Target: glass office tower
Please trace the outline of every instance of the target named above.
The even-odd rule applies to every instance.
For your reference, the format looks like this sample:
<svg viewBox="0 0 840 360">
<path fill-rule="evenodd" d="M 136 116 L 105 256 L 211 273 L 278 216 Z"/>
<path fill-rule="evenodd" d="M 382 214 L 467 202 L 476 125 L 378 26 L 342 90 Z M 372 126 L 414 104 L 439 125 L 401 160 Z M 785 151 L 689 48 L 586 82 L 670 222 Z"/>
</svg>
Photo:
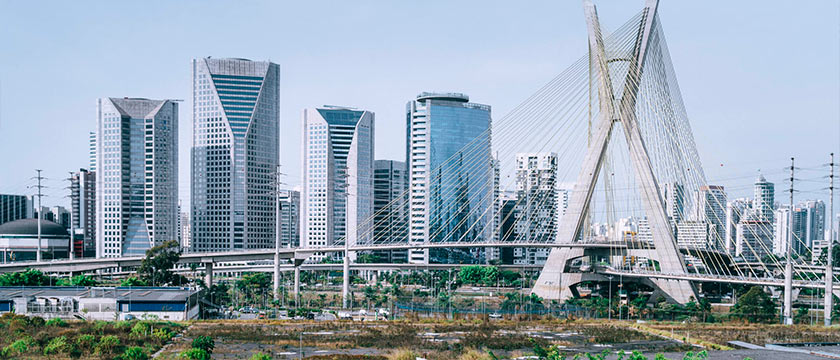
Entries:
<svg viewBox="0 0 840 360">
<path fill-rule="evenodd" d="M 178 104 L 170 100 L 153 100 L 138 98 L 104 98 L 98 100 L 96 183 L 96 223 L 97 257 L 143 256 L 147 249 L 177 237 L 178 161 Z"/>
<path fill-rule="evenodd" d="M 191 251 L 222 251 L 238 249 L 275 247 L 275 177 L 279 154 L 279 65 L 265 61 L 253 61 L 245 59 L 225 59 L 203 58 L 192 61 L 193 85 L 193 125 L 191 217 Z"/>
<path fill-rule="evenodd" d="M 470 242 L 492 241 L 493 223 L 494 164 L 491 154 L 491 108 L 487 105 L 470 103 L 468 95 L 452 93 L 427 93 L 423 92 L 406 105 L 407 148 L 406 152 L 410 180 L 409 241 L 413 243 Z M 413 263 L 444 262 L 482 262 L 483 251 L 465 251 L 442 249 L 434 251 L 414 249 L 409 252 L 409 261 Z"/>
</svg>

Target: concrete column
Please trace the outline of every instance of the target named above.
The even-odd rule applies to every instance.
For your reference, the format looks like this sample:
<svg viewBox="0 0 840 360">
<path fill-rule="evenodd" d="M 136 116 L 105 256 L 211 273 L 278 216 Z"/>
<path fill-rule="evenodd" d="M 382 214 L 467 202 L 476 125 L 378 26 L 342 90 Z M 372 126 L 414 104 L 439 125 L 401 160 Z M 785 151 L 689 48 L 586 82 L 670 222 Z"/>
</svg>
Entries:
<svg viewBox="0 0 840 360">
<path fill-rule="evenodd" d="M 300 267 L 301 266 L 297 265 L 294 268 L 294 297 L 296 306 L 299 306 L 298 301 L 299 303 L 300 285 Z"/>
<path fill-rule="evenodd" d="M 788 256 L 788 261 L 785 267 L 784 292 L 784 307 L 783 311 L 784 319 L 784 323 L 787 325 L 793 325 L 792 306 L 792 296 L 793 298 L 792 289 L 792 270 L 793 266 L 790 260 L 790 256 Z"/>
<path fill-rule="evenodd" d="M 349 265 L 349 253 L 345 251 L 343 262 L 343 284 L 342 288 L 343 308 L 346 309 L 350 308 L 349 287 L 349 280 L 350 276 Z"/>
<path fill-rule="evenodd" d="M 208 262 L 204 264 L 205 266 L 205 282 L 208 289 L 212 286 L 213 282 L 213 264 L 212 262 Z"/>
<path fill-rule="evenodd" d="M 278 252 L 275 252 L 274 259 L 274 263 L 273 286 L 273 295 L 274 293 L 273 300 L 280 300 L 280 294 L 279 294 L 281 278 L 280 263 L 280 256 Z"/>
</svg>

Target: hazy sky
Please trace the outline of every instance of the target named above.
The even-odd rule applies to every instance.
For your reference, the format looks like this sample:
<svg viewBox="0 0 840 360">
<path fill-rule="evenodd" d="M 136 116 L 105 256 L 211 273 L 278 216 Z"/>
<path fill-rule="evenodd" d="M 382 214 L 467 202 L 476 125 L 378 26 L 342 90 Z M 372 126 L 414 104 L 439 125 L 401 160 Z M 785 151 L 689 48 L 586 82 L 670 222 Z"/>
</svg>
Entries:
<svg viewBox="0 0 840 360">
<path fill-rule="evenodd" d="M 192 134 L 190 59 L 198 57 L 240 57 L 277 62 L 281 67 L 281 160 L 291 186 L 300 184 L 300 115 L 303 108 L 328 104 L 352 106 L 376 111 L 376 158 L 404 160 L 405 103 L 421 91 L 454 91 L 468 93 L 473 101 L 492 105 L 494 117 L 499 118 L 586 52 L 587 40 L 581 2 L 573 0 L 533 1 L 135 1 L 0 1 L 0 193 L 27 193 L 37 167 L 48 177 L 45 205 L 64 203 L 66 172 L 87 166 L 88 132 L 95 128 L 95 100 L 100 97 L 135 97 L 184 99 L 180 114 L 180 189 L 182 201 L 189 202 L 189 158 Z M 691 1 L 661 0 L 660 16 L 697 144 L 710 182 L 731 186 L 730 197 L 749 195 L 749 185 L 760 167 L 769 180 L 779 182 L 792 155 L 805 168 L 827 163 L 829 151 L 840 153 L 840 1 Z M 602 26 L 611 30 L 639 11 L 644 1 L 597 1 Z M 803 182 L 803 190 L 826 187 L 818 182 Z M 816 192 L 799 194 L 802 198 L 823 196 Z M 824 174 L 805 172 L 802 177 L 815 178 Z"/>
</svg>

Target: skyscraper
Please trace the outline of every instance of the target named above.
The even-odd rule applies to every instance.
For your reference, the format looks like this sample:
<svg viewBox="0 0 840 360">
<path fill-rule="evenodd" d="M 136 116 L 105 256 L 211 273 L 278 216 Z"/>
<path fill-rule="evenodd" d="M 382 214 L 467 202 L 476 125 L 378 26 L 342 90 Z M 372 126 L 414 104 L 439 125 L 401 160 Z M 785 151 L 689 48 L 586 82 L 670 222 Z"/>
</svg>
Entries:
<svg viewBox="0 0 840 360">
<path fill-rule="evenodd" d="M 774 203 L 775 199 L 774 194 L 774 184 L 767 181 L 761 173 L 754 184 L 754 192 L 753 209 L 754 219 L 760 221 L 773 222 L 774 216 Z"/>
<path fill-rule="evenodd" d="M 275 243 L 275 213 L 276 195 L 274 181 L 279 159 L 279 93 L 280 71 L 278 65 L 267 61 L 253 61 L 245 59 L 215 59 L 210 57 L 192 60 L 193 94 L 193 128 L 191 208 L 191 251 L 217 251 L 256 248 L 273 248 Z"/>
<path fill-rule="evenodd" d="M 516 181 L 517 203 L 515 207 L 516 221 L 515 225 L 517 241 L 532 243 L 547 243 L 556 241 L 558 220 L 557 171 L 557 154 L 544 153 L 516 153 Z M 515 248 L 514 253 L 514 264 L 543 264 L 547 259 L 550 248 Z"/>
<path fill-rule="evenodd" d="M 175 239 L 177 232 L 178 158 L 178 104 L 170 100 L 153 100 L 138 98 L 103 98 L 98 100 L 97 161 L 96 213 L 97 257 L 142 256 L 146 250 L 167 240 Z"/>
<path fill-rule="evenodd" d="M 389 160 L 376 160 L 374 166 L 373 217 L 374 225 L 373 243 L 407 243 L 408 239 L 407 224 L 408 215 L 407 192 L 408 186 L 405 162 Z M 407 262 L 407 250 L 374 251 L 379 258 L 389 262 Z"/>
<path fill-rule="evenodd" d="M 373 112 L 343 107 L 325 106 L 303 111 L 303 191 L 302 198 L 303 220 L 302 247 L 313 248 L 343 244 L 347 241 L 350 245 L 369 243 L 373 236 L 370 218 L 373 213 L 373 184 L 375 116 Z M 314 259 L 322 258 L 324 254 L 315 254 Z"/>
<path fill-rule="evenodd" d="M 81 169 L 77 172 L 74 172 L 71 176 L 71 207 L 73 223 L 73 227 L 78 233 L 72 235 L 75 242 L 74 247 L 75 257 L 95 256 L 96 248 L 96 173 L 85 169 Z"/>
<path fill-rule="evenodd" d="M 0 194 L 0 224 L 7 222 L 34 217 L 33 201 L 25 195 Z"/>
<path fill-rule="evenodd" d="M 410 180 L 409 238 L 411 243 L 422 243 L 492 241 L 494 217 L 488 210 L 493 208 L 494 176 L 494 165 L 491 153 L 491 108 L 487 105 L 470 103 L 468 95 L 453 93 L 422 93 L 406 105 L 406 154 Z M 442 261 L 482 261 L 472 257 L 478 252 L 441 249 L 434 251 L 414 249 L 409 252 L 409 261 L 413 263 L 424 263 Z"/>
<path fill-rule="evenodd" d="M 285 190 L 279 192 L 280 212 L 280 243 L 281 247 L 300 247 L 300 192 L 292 190 Z"/>
</svg>

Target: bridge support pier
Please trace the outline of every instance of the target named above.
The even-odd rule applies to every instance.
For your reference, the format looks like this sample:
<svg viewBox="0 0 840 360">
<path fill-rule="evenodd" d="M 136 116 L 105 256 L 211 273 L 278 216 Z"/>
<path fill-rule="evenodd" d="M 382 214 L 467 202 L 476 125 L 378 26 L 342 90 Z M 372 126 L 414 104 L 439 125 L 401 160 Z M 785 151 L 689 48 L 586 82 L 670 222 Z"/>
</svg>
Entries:
<svg viewBox="0 0 840 360">
<path fill-rule="evenodd" d="M 299 306 L 298 301 L 299 303 L 300 293 L 300 266 L 299 264 L 295 264 L 294 269 L 294 297 L 296 306 Z"/>
<path fill-rule="evenodd" d="M 211 262 L 206 262 L 205 265 L 205 283 L 208 289 L 213 285 L 213 263 Z"/>
<path fill-rule="evenodd" d="M 273 281 L 273 299 L 280 301 L 280 288 L 281 276 L 280 261 L 280 257 L 279 252 L 276 252 L 274 256 Z"/>
<path fill-rule="evenodd" d="M 349 286 L 350 278 L 349 261 L 350 261 L 348 252 L 345 252 L 343 260 L 343 283 L 342 287 L 343 309 L 349 309 L 351 304 L 350 305 L 350 300 L 349 296 L 350 296 Z"/>
</svg>

